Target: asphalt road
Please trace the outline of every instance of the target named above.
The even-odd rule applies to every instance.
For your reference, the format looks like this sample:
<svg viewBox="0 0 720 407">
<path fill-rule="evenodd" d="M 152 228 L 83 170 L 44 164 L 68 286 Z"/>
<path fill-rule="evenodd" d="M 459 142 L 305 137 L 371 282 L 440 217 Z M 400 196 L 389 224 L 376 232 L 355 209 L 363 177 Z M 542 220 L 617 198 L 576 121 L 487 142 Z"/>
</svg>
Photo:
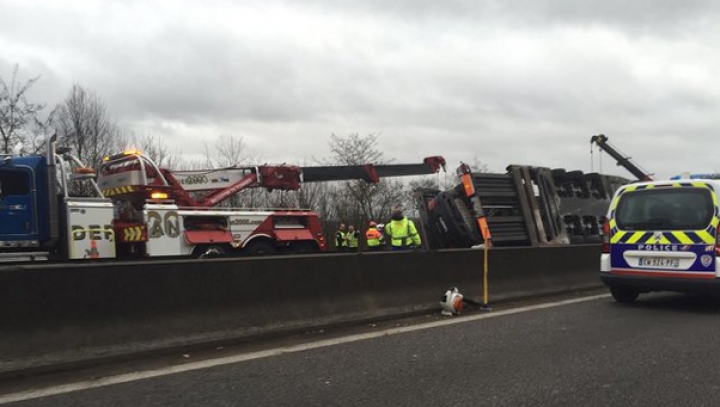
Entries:
<svg viewBox="0 0 720 407">
<path fill-rule="evenodd" d="M 233 364 L 19 402 L 12 406 L 129 406 L 364 406 L 674 406 L 720 406 L 720 301 L 674 294 L 645 296 L 636 306 L 623 306 L 605 298 L 477 320 L 245 361 Z"/>
</svg>

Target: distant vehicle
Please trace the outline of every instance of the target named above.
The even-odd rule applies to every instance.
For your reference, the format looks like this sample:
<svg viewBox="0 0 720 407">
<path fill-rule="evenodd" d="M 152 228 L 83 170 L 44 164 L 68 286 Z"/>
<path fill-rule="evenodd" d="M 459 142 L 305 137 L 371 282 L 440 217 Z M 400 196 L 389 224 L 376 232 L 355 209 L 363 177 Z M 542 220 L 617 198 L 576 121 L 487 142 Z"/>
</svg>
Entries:
<svg viewBox="0 0 720 407">
<path fill-rule="evenodd" d="M 717 257 L 720 253 L 718 230 L 720 207 L 718 196 L 720 181 L 705 179 L 678 179 L 631 184 L 620 188 L 614 196 L 608 212 L 601 258 L 601 279 L 610 289 L 611 294 L 618 302 L 630 303 L 636 300 L 639 294 L 654 291 L 674 291 L 683 292 L 712 290 L 718 287 L 720 274 Z"/>
</svg>

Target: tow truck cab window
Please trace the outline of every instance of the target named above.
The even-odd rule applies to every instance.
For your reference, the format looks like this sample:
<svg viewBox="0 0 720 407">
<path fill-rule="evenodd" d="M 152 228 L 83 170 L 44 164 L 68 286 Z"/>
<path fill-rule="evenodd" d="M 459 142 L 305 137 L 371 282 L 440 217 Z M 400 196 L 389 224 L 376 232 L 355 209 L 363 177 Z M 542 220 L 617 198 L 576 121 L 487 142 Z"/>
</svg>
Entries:
<svg viewBox="0 0 720 407">
<path fill-rule="evenodd" d="M 0 171 L 0 196 L 4 197 L 7 196 L 24 196 L 29 195 L 30 191 L 29 173 L 22 171 Z"/>
<path fill-rule="evenodd" d="M 709 189 L 693 187 L 685 188 L 658 188 L 627 192 L 621 196 L 616 213 L 616 221 L 619 229 L 624 230 L 697 230 L 704 229 L 710 224 L 714 211 L 713 201 Z"/>
</svg>

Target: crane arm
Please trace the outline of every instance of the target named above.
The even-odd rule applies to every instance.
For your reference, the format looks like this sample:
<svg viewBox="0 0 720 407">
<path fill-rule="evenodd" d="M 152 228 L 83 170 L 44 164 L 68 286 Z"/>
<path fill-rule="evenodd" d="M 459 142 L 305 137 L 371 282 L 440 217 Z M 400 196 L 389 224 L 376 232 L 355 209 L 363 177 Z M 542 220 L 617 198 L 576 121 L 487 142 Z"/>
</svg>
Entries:
<svg viewBox="0 0 720 407">
<path fill-rule="evenodd" d="M 430 174 L 438 172 L 440 168 L 445 168 L 445 161 L 443 157 L 439 156 L 433 156 L 424 158 L 423 163 L 417 164 L 400 164 L 378 165 L 368 164 L 364 165 L 344 166 L 326 166 L 302 167 L 302 182 L 317 182 L 350 180 L 357 179 L 372 183 L 377 183 L 382 178 Z"/>
<path fill-rule="evenodd" d="M 608 139 L 604 134 L 591 136 L 591 144 L 595 144 L 602 150 L 606 152 L 617 161 L 618 165 L 622 166 L 640 180 L 647 181 L 651 181 L 652 179 L 649 174 L 648 174 L 633 163 L 630 157 L 625 157 L 615 148 L 609 144 Z"/>
<path fill-rule="evenodd" d="M 287 165 L 264 165 L 252 167 L 230 167 L 219 169 L 180 171 L 172 171 L 160 168 L 149 158 L 136 151 L 130 151 L 104 158 L 102 180 L 104 191 L 118 198 L 126 196 L 137 195 L 136 191 L 147 191 L 143 188 L 133 188 L 139 186 L 149 186 L 170 189 L 177 204 L 183 206 L 214 206 L 235 194 L 247 188 L 260 187 L 270 190 L 299 190 L 302 183 L 360 179 L 372 183 L 378 183 L 381 177 L 393 177 L 428 174 L 434 173 L 445 167 L 445 159 L 440 156 L 428 157 L 420 164 L 372 165 L 302 167 Z M 199 198 L 193 196 L 192 192 L 207 192 Z"/>
</svg>

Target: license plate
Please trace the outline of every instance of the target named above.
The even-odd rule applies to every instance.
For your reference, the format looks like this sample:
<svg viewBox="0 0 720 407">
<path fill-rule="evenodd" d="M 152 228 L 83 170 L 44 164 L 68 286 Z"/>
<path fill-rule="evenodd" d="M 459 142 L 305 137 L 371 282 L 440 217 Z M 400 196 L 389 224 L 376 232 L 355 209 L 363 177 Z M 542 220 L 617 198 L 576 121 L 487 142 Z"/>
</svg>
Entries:
<svg viewBox="0 0 720 407">
<path fill-rule="evenodd" d="M 658 258 L 652 257 L 654 258 L 639 258 L 639 266 L 644 267 L 656 267 L 675 268 L 679 268 L 679 259 L 671 258 Z"/>
</svg>

